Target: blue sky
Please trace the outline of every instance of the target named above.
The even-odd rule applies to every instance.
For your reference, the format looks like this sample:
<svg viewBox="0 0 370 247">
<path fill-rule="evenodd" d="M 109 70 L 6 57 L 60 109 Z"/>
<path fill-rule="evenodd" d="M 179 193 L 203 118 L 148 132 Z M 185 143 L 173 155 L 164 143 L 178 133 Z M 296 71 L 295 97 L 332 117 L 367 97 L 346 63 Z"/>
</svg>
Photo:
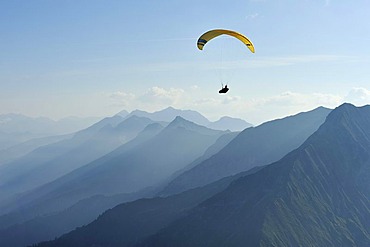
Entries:
<svg viewBox="0 0 370 247">
<path fill-rule="evenodd" d="M 14 112 L 32 116 L 45 116 L 57 119 L 68 116 L 110 116 L 124 109 L 130 111 L 136 109 L 151 111 L 159 110 L 170 105 L 177 108 L 197 110 L 213 121 L 224 115 L 242 118 L 255 124 L 314 108 L 321 105 L 333 108 L 346 101 L 359 105 L 370 104 L 370 2 L 363 0 L 352 1 L 338 0 L 277 0 L 195 1 L 191 0 L 155 1 L 105 1 L 51 0 L 10 1 L 2 0 L 0 4 L 0 114 Z M 207 44 L 203 51 L 196 49 L 196 40 L 204 32 L 216 28 L 224 28 L 238 31 L 246 35 L 255 45 L 256 53 L 252 54 L 243 44 L 232 38 L 220 37 Z M 227 95 L 217 94 L 222 82 L 228 83 L 231 89 Z"/>
</svg>

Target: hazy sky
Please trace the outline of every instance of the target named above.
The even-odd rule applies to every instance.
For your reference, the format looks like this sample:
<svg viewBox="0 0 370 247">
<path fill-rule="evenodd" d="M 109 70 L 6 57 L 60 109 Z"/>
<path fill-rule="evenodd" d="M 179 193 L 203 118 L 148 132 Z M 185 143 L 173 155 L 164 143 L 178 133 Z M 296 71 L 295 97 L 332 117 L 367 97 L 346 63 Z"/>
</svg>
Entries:
<svg viewBox="0 0 370 247">
<path fill-rule="evenodd" d="M 201 1 L 187 0 L 156 1 L 64 0 L 0 0 L 0 114 L 12 112 L 33 116 L 45 116 L 57 119 L 68 116 L 110 116 L 124 109 L 130 111 L 136 109 L 155 111 L 171 105 L 176 108 L 197 110 L 213 121 L 224 115 L 242 118 L 255 124 L 268 120 L 312 109 L 320 105 L 333 108 L 345 101 L 359 105 L 370 104 L 370 2 L 366 0 L 236 0 L 232 1 L 206 0 Z M 245 34 L 254 44 L 256 51 L 253 55 L 244 45 L 235 39 L 219 37 L 206 45 L 202 52 L 197 49 L 196 40 L 203 32 L 216 28 L 232 29 Z M 228 83 L 231 89 L 227 95 L 218 95 L 221 82 Z"/>
</svg>

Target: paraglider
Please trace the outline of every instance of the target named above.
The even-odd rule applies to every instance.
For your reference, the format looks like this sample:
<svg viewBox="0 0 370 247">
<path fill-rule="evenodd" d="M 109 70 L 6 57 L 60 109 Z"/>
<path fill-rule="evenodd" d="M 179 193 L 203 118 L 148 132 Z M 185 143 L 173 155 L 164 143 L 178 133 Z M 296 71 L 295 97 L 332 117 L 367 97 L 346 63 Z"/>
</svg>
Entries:
<svg viewBox="0 0 370 247">
<path fill-rule="evenodd" d="M 197 45 L 199 50 L 203 50 L 203 48 L 208 41 L 212 40 L 212 39 L 221 35 L 228 35 L 236 38 L 246 45 L 253 54 L 255 51 L 254 47 L 251 41 L 245 36 L 244 35 L 234 31 L 230 30 L 219 29 L 215 29 L 202 34 L 198 40 Z"/>
<path fill-rule="evenodd" d="M 214 29 L 216 30 L 211 30 L 205 33 L 200 36 L 197 42 L 197 46 L 199 50 L 203 50 L 203 49 L 207 42 L 221 35 L 228 35 L 233 37 L 239 40 L 246 45 L 249 50 L 253 53 L 255 52 L 255 49 L 252 43 L 247 37 L 242 34 L 235 31 L 230 30 L 218 29 Z M 229 89 L 226 84 L 224 88 L 222 85 L 222 89 L 218 91 L 221 94 L 228 93 Z"/>
</svg>

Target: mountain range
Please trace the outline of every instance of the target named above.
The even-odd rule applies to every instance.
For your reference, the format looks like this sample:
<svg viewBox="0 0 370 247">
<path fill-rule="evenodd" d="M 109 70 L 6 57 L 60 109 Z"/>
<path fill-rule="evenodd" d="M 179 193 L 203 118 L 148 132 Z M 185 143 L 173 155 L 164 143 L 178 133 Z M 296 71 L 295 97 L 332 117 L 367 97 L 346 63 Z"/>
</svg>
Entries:
<svg viewBox="0 0 370 247">
<path fill-rule="evenodd" d="M 39 138 L 53 136 L 61 135 L 70 134 L 82 129 L 86 128 L 96 122 L 99 119 L 94 117 L 86 118 L 82 118 L 74 117 L 64 118 L 58 121 L 55 121 L 45 117 L 40 117 L 34 118 L 26 116 L 19 114 L 2 114 L 0 117 L 0 151 L 13 146 L 35 138 Z"/>
<path fill-rule="evenodd" d="M 73 135 L 60 137 L 55 136 L 38 140 L 31 140 L 26 143 L 20 144 L 6 150 L 6 154 L 0 159 L 8 160 L 8 163 L 0 166 L 0 211 L 7 212 L 10 207 L 11 209 L 13 200 L 18 204 L 18 194 L 23 193 L 37 187 L 52 181 L 65 174 L 85 165 L 106 154 L 123 144 L 131 140 L 150 123 L 158 122 L 164 125 L 168 124 L 166 120 L 170 119 L 176 115 L 182 115 L 192 119 L 199 119 L 199 121 L 210 123 L 207 119 L 197 112 L 188 110 L 184 111 L 170 107 L 161 111 L 150 113 L 136 110 L 131 113 L 123 112 L 112 117 L 106 118 L 87 128 L 77 132 Z M 17 123 L 12 129 L 21 128 L 29 119 L 25 117 L 14 115 L 4 115 L 2 122 L 4 130 L 8 130 L 13 122 Z M 46 119 L 37 120 L 48 123 L 53 121 Z M 34 130 L 46 128 L 44 124 Z M 234 120 L 228 117 L 230 124 Z M 146 118 L 145 116 L 151 117 L 152 119 Z M 22 119 L 17 121 L 14 119 Z"/>
<path fill-rule="evenodd" d="M 115 116 L 106 118 L 85 129 L 68 136 L 54 136 L 30 140 L 12 147 L 4 151 L 3 160 L 14 160 L 0 167 L 0 196 L 1 200 L 0 205 L 0 214 L 6 213 L 18 208 L 22 208 L 24 204 L 34 200 L 34 194 L 33 189 L 46 184 L 93 161 L 116 148 L 120 145 L 130 141 L 146 126 L 150 123 L 156 122 L 136 115 L 134 113 L 140 114 L 145 112 L 136 110 L 130 114 L 124 111 Z M 182 115 L 191 118 L 195 116 L 200 119 L 206 119 L 200 114 L 194 111 L 188 111 L 178 110 L 171 107 L 148 115 L 155 119 L 167 120 L 177 115 Z M 27 117 L 7 114 L 3 120 L 4 130 L 9 129 L 12 124 L 14 125 L 13 129 L 22 128 L 25 122 L 30 121 Z M 167 122 L 160 121 L 160 125 L 167 125 Z M 51 120 L 45 119 L 41 120 L 45 122 L 52 122 Z M 42 129 L 46 127 L 43 125 L 35 129 Z M 43 192 L 42 186 L 38 190 Z"/>
<path fill-rule="evenodd" d="M 88 118 L 69 117 L 56 121 L 43 117 L 33 118 L 18 114 L 4 114 L 0 116 L 0 166 L 13 161 L 35 150 L 40 147 L 60 141 L 64 139 L 69 139 L 74 133 L 84 129 L 94 124 L 99 119 L 94 117 Z M 124 110 L 115 115 L 121 119 L 126 119 L 132 116 L 148 118 L 156 122 L 164 122 L 169 123 L 178 116 L 188 120 L 208 127 L 213 129 L 222 130 L 240 131 L 252 125 L 241 119 L 226 117 L 222 117 L 217 122 L 212 122 L 196 111 L 175 109 L 172 106 L 159 111 L 151 113 L 139 110 L 135 110 L 130 113 Z"/>
<path fill-rule="evenodd" d="M 130 114 L 126 111 L 122 111 L 116 115 L 118 115 L 126 118 L 133 115 L 141 117 L 145 117 L 153 120 L 154 121 L 161 121 L 170 122 L 174 120 L 177 116 L 181 116 L 181 117 L 199 125 L 205 126 L 212 129 L 221 130 L 240 131 L 252 126 L 254 126 L 244 120 L 238 118 L 234 118 L 225 116 L 214 122 L 212 122 L 198 112 L 191 110 L 184 110 L 176 109 L 172 107 L 169 107 L 162 110 L 151 113 L 144 111 L 138 110 L 132 111 Z"/>
<path fill-rule="evenodd" d="M 136 193 L 107 196 L 109 197 L 95 196 L 101 193 L 115 194 L 112 192 L 122 193 L 124 187 L 114 183 L 116 175 L 118 181 L 125 180 L 121 172 L 115 171 L 109 174 L 110 167 L 116 167 L 120 163 L 125 164 L 132 155 L 131 151 L 139 150 L 136 156 L 141 157 L 146 152 L 141 145 L 160 132 L 164 128 L 157 124 L 150 124 L 132 140 L 110 153 L 59 178 L 52 182 L 21 195 L 13 202 L 19 208 L 0 217 L 0 229 L 4 229 L 0 234 L 0 238 L 14 246 L 14 242 L 8 241 L 9 231 L 28 237 L 22 241 L 43 240 L 43 237 L 53 238 L 56 234 L 60 234 L 77 226 L 88 223 L 105 210 L 114 205 L 130 200 L 139 198 L 144 195 L 149 196 L 154 194 L 148 190 L 140 191 Z M 238 137 L 239 140 L 236 145 L 247 145 L 251 136 L 236 132 L 225 132 L 199 157 L 190 162 L 171 174 L 168 174 L 153 192 L 157 191 L 162 195 L 179 193 L 185 189 L 176 190 L 177 177 L 183 177 L 184 172 L 191 170 L 221 152 L 228 154 L 230 159 L 244 154 L 223 152 L 223 150 Z M 309 112 L 300 114 L 271 122 L 262 126 L 262 131 L 260 127 L 256 127 L 257 133 L 269 133 L 273 136 L 278 132 L 287 131 L 294 123 L 300 131 L 293 132 L 299 134 L 297 139 L 303 141 L 305 137 L 313 133 L 323 121 L 330 110 L 324 108 L 320 108 Z M 176 129 L 170 134 L 168 139 L 181 141 L 174 145 L 168 144 L 163 146 L 172 146 L 182 148 L 185 144 L 178 135 L 183 129 L 194 132 L 215 132 L 178 117 L 165 129 L 170 130 L 175 126 L 181 130 Z M 287 153 L 295 147 L 290 144 L 292 139 L 288 133 L 286 140 L 279 143 Z M 79 134 L 83 136 L 90 136 L 84 132 L 98 131 L 105 126 L 102 121 Z M 259 154 L 268 152 L 267 145 L 260 145 L 254 151 Z M 118 116 L 110 119 L 116 127 L 123 117 Z M 189 180 L 187 185 L 191 188 L 199 186 L 195 181 Z M 147 119 L 142 117 L 133 116 L 123 119 Z M 64 219 L 60 224 L 52 223 L 60 217 Z M 148 150 L 152 149 L 160 144 L 148 145 Z M 264 138 L 264 135 L 258 134 L 253 139 Z M 48 226 L 53 224 L 56 226 L 51 231 Z M 40 231 L 33 230 L 31 235 L 29 229 L 40 229 Z M 209 171 L 205 171 L 204 176 L 208 176 Z M 252 167 L 246 166 L 243 170 L 247 170 Z M 109 179 L 102 182 L 102 177 Z M 261 142 L 268 143 L 269 139 Z M 183 134 L 188 138 L 190 134 Z M 215 180 L 206 181 L 205 184 Z M 167 155 L 167 150 L 162 154 Z M 73 217 L 68 216 L 68 211 Z M 289 126 L 285 130 L 283 126 Z M 82 204 L 86 210 L 82 210 Z M 226 173 L 223 177 L 230 175 Z M 21 239 L 14 237 L 10 239 Z M 185 153 L 190 153 L 184 149 Z"/>
<path fill-rule="evenodd" d="M 104 195 L 111 195 L 119 193 L 133 193 L 158 184 L 162 182 L 169 176 L 203 154 L 209 146 L 213 144 L 224 132 L 208 129 L 190 122 L 180 117 L 178 117 L 164 128 L 158 124 L 153 124 L 149 125 L 131 142 L 121 145 L 112 152 L 84 166 L 69 173 L 50 183 L 38 188 L 27 195 L 27 201 L 31 198 L 30 202 L 39 210 L 41 209 L 45 210 L 44 201 L 53 201 L 52 198 L 58 198 L 58 205 L 59 209 L 69 206 L 84 198 L 99 194 Z M 68 190 L 68 194 L 64 193 Z"/>
<path fill-rule="evenodd" d="M 370 157 L 370 106 L 357 108 L 349 104 L 344 104 L 329 113 L 324 123 L 299 146 L 280 159 L 262 167 L 256 167 L 248 172 L 239 173 L 200 187 L 167 197 L 158 197 L 139 200 L 119 205 L 101 215 L 93 222 L 52 241 L 40 243 L 36 246 L 362 246 L 370 246 Z"/>
<path fill-rule="evenodd" d="M 167 185 L 161 193 L 161 195 L 169 195 L 178 193 L 189 189 L 208 184 L 224 177 L 236 174 L 243 171 L 246 171 L 256 166 L 262 166 L 278 160 L 291 151 L 299 146 L 313 133 L 314 133 L 325 120 L 331 109 L 320 107 L 311 111 L 302 113 L 281 119 L 270 121 L 256 127 L 245 129 L 220 151 L 208 159 L 181 174 Z"/>
<path fill-rule="evenodd" d="M 25 145 L 26 155 L 0 167 L 0 210 L 0 246 L 24 246 L 47 240 L 56 239 L 36 246 L 369 246 L 370 199 L 370 106 L 357 108 L 349 104 L 344 104 L 334 110 L 320 107 L 311 111 L 268 122 L 255 127 L 248 126 L 240 132 L 230 132 L 231 128 L 225 128 L 230 119 L 225 117 L 216 122 L 203 122 L 202 126 L 193 121 L 204 121 L 197 112 L 177 110 L 171 107 L 152 113 L 136 111 L 137 115 L 124 111 L 112 117 L 106 118 L 72 135 L 31 140 L 29 146 Z M 15 154 L 24 147 L 20 144 L 14 147 Z M 237 123 L 238 119 L 231 118 L 231 123 Z M 220 123 L 222 127 L 211 127 Z M 36 145 L 42 145 L 30 152 Z"/>
<path fill-rule="evenodd" d="M 39 212 L 40 208 L 45 209 L 45 204 L 41 199 L 39 204 L 36 203 L 36 209 L 29 207 L 21 211 L 11 213 L 0 218 L 0 229 L 3 228 L 0 232 L 0 245 L 21 246 L 43 240 L 53 238 L 74 229 L 76 227 L 89 223 L 106 210 L 121 203 L 145 197 L 152 197 L 162 186 L 159 187 L 128 194 L 120 194 L 109 196 L 96 195 L 79 201 L 75 204 L 61 211 L 42 216 L 36 216 L 46 212 Z M 102 164 L 105 159 L 126 153 L 152 137 L 155 133 L 152 131 L 156 129 L 156 124 L 152 124 L 147 126 L 135 139 L 119 148 L 95 164 Z M 215 143 L 208 148 L 201 157 L 198 158 L 190 164 L 195 164 L 211 156 L 216 153 L 238 134 L 234 132 L 227 132 L 217 139 Z M 51 191 L 56 190 L 58 184 L 53 183 L 46 187 Z M 80 173 L 84 172 L 96 166 L 87 166 L 86 169 L 79 169 Z M 62 179 L 68 185 L 65 178 L 71 177 L 69 175 Z M 181 173 L 182 168 L 177 172 Z M 72 173 L 73 174 L 78 175 L 78 173 Z M 166 179 L 171 181 L 171 178 Z"/>
<path fill-rule="evenodd" d="M 52 144 L 64 140 L 69 139 L 74 135 L 72 134 L 68 134 L 64 135 L 61 135 L 35 138 L 16 144 L 2 150 L 0 150 L 0 166 L 9 163 L 22 157 L 35 150 L 40 147 Z"/>
<path fill-rule="evenodd" d="M 82 200 L 97 195 L 110 195 L 135 192 L 139 194 L 148 187 L 156 186 L 166 181 L 175 172 L 183 168 L 207 151 L 208 147 L 212 146 L 220 136 L 229 133 L 210 129 L 197 125 L 182 118 L 178 117 L 164 128 L 158 123 L 149 124 L 131 141 L 120 146 L 110 153 L 53 181 L 21 195 L 11 202 L 17 206 L 8 206 L 12 211 L 0 217 L 0 228 L 6 228 L 14 224 L 24 222 L 40 215 L 50 215 L 65 209 Z M 132 116 L 122 122 L 126 122 L 131 119 L 142 120 L 147 118 Z"/>
<path fill-rule="evenodd" d="M 168 226 L 138 246 L 173 246 L 174 242 L 178 246 L 191 246 L 195 243 L 200 246 L 370 246 L 370 198 L 368 182 L 370 177 L 369 169 L 370 161 L 370 106 L 358 109 L 351 105 L 345 104 L 333 111 L 328 117 L 326 121 L 305 143 L 282 159 L 253 174 L 238 180 L 225 190 L 197 206 L 190 214 Z"/>
<path fill-rule="evenodd" d="M 6 212 L 15 206 L 12 205 L 22 205 L 19 200 L 20 193 L 24 193 L 54 180 L 99 158 L 132 139 L 149 124 L 154 122 L 150 119 L 133 116 L 127 119 L 117 116 L 108 118 L 104 119 L 86 129 L 79 131 L 71 138 L 52 144 L 41 147 L 15 161 L 7 164 L 0 167 L 0 198 L 2 198 L 0 205 L 1 212 Z"/>
</svg>

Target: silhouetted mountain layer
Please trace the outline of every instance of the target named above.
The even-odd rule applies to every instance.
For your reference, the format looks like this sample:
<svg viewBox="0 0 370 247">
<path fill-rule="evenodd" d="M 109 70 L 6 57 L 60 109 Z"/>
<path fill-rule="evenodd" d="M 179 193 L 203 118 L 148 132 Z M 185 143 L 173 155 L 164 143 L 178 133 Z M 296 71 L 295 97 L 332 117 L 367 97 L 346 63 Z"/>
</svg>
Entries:
<svg viewBox="0 0 370 247">
<path fill-rule="evenodd" d="M 169 178 L 163 185 L 163 187 L 158 188 L 159 192 L 161 192 L 157 195 L 162 195 L 163 193 L 162 194 L 163 189 L 167 187 L 168 183 L 169 183 L 174 179 L 178 177 L 178 176 L 186 171 L 191 169 L 196 166 L 200 164 L 211 157 L 216 154 L 221 150 L 237 136 L 240 132 L 227 132 L 218 138 L 215 143 L 208 148 L 201 157 L 198 158 L 192 162 L 182 169 L 179 170 L 173 174 Z"/>
<path fill-rule="evenodd" d="M 197 196 L 189 191 L 165 198 L 146 199 L 118 206 L 108 211 L 92 223 L 69 233 L 56 240 L 37 245 L 40 246 L 192 246 L 370 246 L 370 190 L 369 186 L 370 176 L 370 106 L 358 108 L 348 104 L 344 104 L 331 112 L 322 126 L 299 147 L 278 161 L 255 172 L 241 177 L 214 193 Z M 192 190 L 201 191 L 209 186 Z"/>
<path fill-rule="evenodd" d="M 40 117 L 34 118 L 30 117 L 19 114 L 2 114 L 0 117 L 0 150 L 2 150 L 35 138 L 39 138 L 43 137 L 61 135 L 73 133 L 82 129 L 86 128 L 99 119 L 97 118 L 82 118 L 72 117 L 66 118 L 56 121 L 44 117 Z"/>
<path fill-rule="evenodd" d="M 65 174 L 85 165 L 110 152 L 124 143 L 132 139 L 149 124 L 154 123 L 151 119 L 141 118 L 134 116 L 124 120 L 120 117 L 116 116 L 111 118 L 107 118 L 86 129 L 75 134 L 73 138 L 39 148 L 27 155 L 15 161 L 0 167 L 0 198 L 2 198 L 0 205 L 0 215 L 23 205 L 25 195 L 18 195 L 17 193 L 25 192 L 52 181 Z M 5 200 L 8 196 L 12 196 L 9 200 Z"/>
<path fill-rule="evenodd" d="M 69 196 L 77 196 L 81 198 L 98 194 L 109 195 L 119 193 L 130 193 L 141 190 L 147 187 L 156 185 L 203 154 L 207 148 L 215 142 L 224 132 L 213 130 L 197 125 L 177 116 L 177 118 L 173 121 L 156 135 L 152 135 L 147 140 L 142 142 L 128 151 L 126 146 L 122 147 L 94 162 L 64 177 L 67 182 L 51 193 L 59 191 L 60 195 L 69 190 Z"/>
<path fill-rule="evenodd" d="M 129 201 L 131 201 L 146 197 L 147 195 L 152 194 L 150 191 L 144 191 L 139 193 L 126 194 L 122 194 L 111 196 L 105 196 L 99 195 L 84 199 L 72 206 L 62 211 L 48 215 L 36 217 L 23 223 L 17 224 L 2 230 L 0 230 L 0 246 L 19 247 L 25 246 L 42 241 L 53 239 L 78 227 L 88 224 L 94 220 L 105 211 L 119 204 Z"/>
<path fill-rule="evenodd" d="M 38 217 L 21 224 L 17 224 L 0 231 L 0 245 L 7 246 L 21 246 L 47 240 L 53 239 L 78 227 L 89 223 L 96 219 L 103 212 L 121 203 L 135 199 L 146 197 L 152 197 L 158 189 L 153 187 L 154 191 L 145 190 L 138 193 L 114 195 L 115 196 L 95 196 L 83 200 L 65 210 L 48 216 Z M 195 160 L 190 165 L 198 163 L 216 153 L 236 136 L 238 133 L 226 133 L 216 140 L 217 141 L 207 149 L 203 156 Z M 158 124 L 152 124 L 147 127 L 137 138 L 111 153 L 109 156 L 113 157 L 116 154 L 124 152 L 123 148 L 125 147 L 126 151 L 143 142 L 143 138 L 149 139 Z"/>
<path fill-rule="evenodd" d="M 369 187 L 370 171 L 370 106 L 358 108 L 348 104 L 344 104 L 330 113 L 325 123 L 300 147 L 277 162 L 251 175 L 241 178 L 225 190 L 193 209 L 191 213 L 170 225 L 138 246 L 370 246 L 370 191 Z"/>
<path fill-rule="evenodd" d="M 178 117 L 162 130 L 156 125 L 149 125 L 137 138 L 95 161 L 70 173 L 25 195 L 17 201 L 23 207 L 5 216 L 0 218 L 2 228 L 30 219 L 38 215 L 48 214 L 62 210 L 85 198 L 97 195 L 112 195 L 120 193 L 133 193 L 166 181 L 171 174 L 183 168 L 204 153 L 224 132 L 208 129 L 190 122 Z"/>
<path fill-rule="evenodd" d="M 106 212 L 92 223 L 86 226 L 78 228 L 74 231 L 63 236 L 55 242 L 51 242 L 40 244 L 40 246 L 70 246 L 132 246 L 138 243 L 145 238 L 153 234 L 173 221 L 187 214 L 188 211 L 210 197 L 223 190 L 234 181 L 241 177 L 256 172 L 263 167 L 258 167 L 247 172 L 241 173 L 234 176 L 228 177 L 203 187 L 191 190 L 172 196 L 164 198 L 141 199 L 133 202 L 122 204 Z M 5 244 L 17 243 L 14 239 L 9 238 L 0 233 L 0 243 Z M 80 241 L 82 237 L 87 241 Z M 99 234 L 94 234 L 94 232 L 99 232 Z"/>
<path fill-rule="evenodd" d="M 253 125 L 241 119 L 228 117 L 224 116 L 226 117 L 222 117 L 217 121 L 213 122 L 206 126 L 209 128 L 222 130 L 226 130 L 227 129 L 231 131 L 241 131 L 245 129 L 253 126 Z"/>
<path fill-rule="evenodd" d="M 151 119 L 154 121 L 158 121 L 171 122 L 178 116 L 179 116 L 187 120 L 203 126 L 207 126 L 210 122 L 209 120 L 199 113 L 195 111 L 189 110 L 184 110 L 176 109 L 172 107 L 169 107 L 162 110 L 151 113 L 145 111 L 137 110 L 131 112 L 130 114 L 126 115 L 126 117 L 129 117 L 135 115 L 135 116 L 144 117 Z"/>
<path fill-rule="evenodd" d="M 126 118 L 134 115 L 136 116 L 145 117 L 153 120 L 154 121 L 161 121 L 170 122 L 174 120 L 178 116 L 179 116 L 187 120 L 206 127 L 213 129 L 220 130 L 241 131 L 253 125 L 241 119 L 228 117 L 221 117 L 218 121 L 212 122 L 198 112 L 190 110 L 184 110 L 176 109 L 172 107 L 169 107 L 162 110 L 151 113 L 145 111 L 137 110 L 133 111 L 128 114 L 127 111 L 122 111 L 116 115 L 127 117 Z"/>
<path fill-rule="evenodd" d="M 177 177 L 163 190 L 162 195 L 169 195 L 177 193 L 213 182 L 221 178 L 239 173 L 239 172 L 246 171 L 256 166 L 266 165 L 278 160 L 288 153 L 302 144 L 311 134 L 315 132 L 324 121 L 331 110 L 321 107 L 314 110 L 285 118 L 268 122 L 256 127 L 247 128 L 243 131 L 218 153 Z"/>
<path fill-rule="evenodd" d="M 46 184 L 24 194 L 18 198 L 16 202 L 18 207 L 8 214 L 0 217 L 0 229 L 8 227 L 14 224 L 23 222 L 31 219 L 37 216 L 49 215 L 67 208 L 80 200 L 92 196 L 88 193 L 81 195 L 76 195 L 73 193 L 64 193 L 71 190 L 68 186 L 71 183 L 79 181 L 79 177 L 89 173 L 100 166 L 104 166 L 104 163 L 120 155 L 124 155 L 139 145 L 147 141 L 160 132 L 164 127 L 156 122 L 148 125 L 138 136 L 129 142 L 121 146 L 112 152 L 100 158 L 95 161 L 59 178 L 52 182 Z M 62 189 L 67 186 L 68 188 Z"/>
<path fill-rule="evenodd" d="M 64 135 L 54 136 L 39 138 L 32 139 L 15 145 L 13 146 L 0 151 L 0 166 L 13 161 L 31 152 L 40 147 L 52 144 L 66 139 L 70 139 L 72 137 L 72 133 L 68 135 Z"/>
</svg>

